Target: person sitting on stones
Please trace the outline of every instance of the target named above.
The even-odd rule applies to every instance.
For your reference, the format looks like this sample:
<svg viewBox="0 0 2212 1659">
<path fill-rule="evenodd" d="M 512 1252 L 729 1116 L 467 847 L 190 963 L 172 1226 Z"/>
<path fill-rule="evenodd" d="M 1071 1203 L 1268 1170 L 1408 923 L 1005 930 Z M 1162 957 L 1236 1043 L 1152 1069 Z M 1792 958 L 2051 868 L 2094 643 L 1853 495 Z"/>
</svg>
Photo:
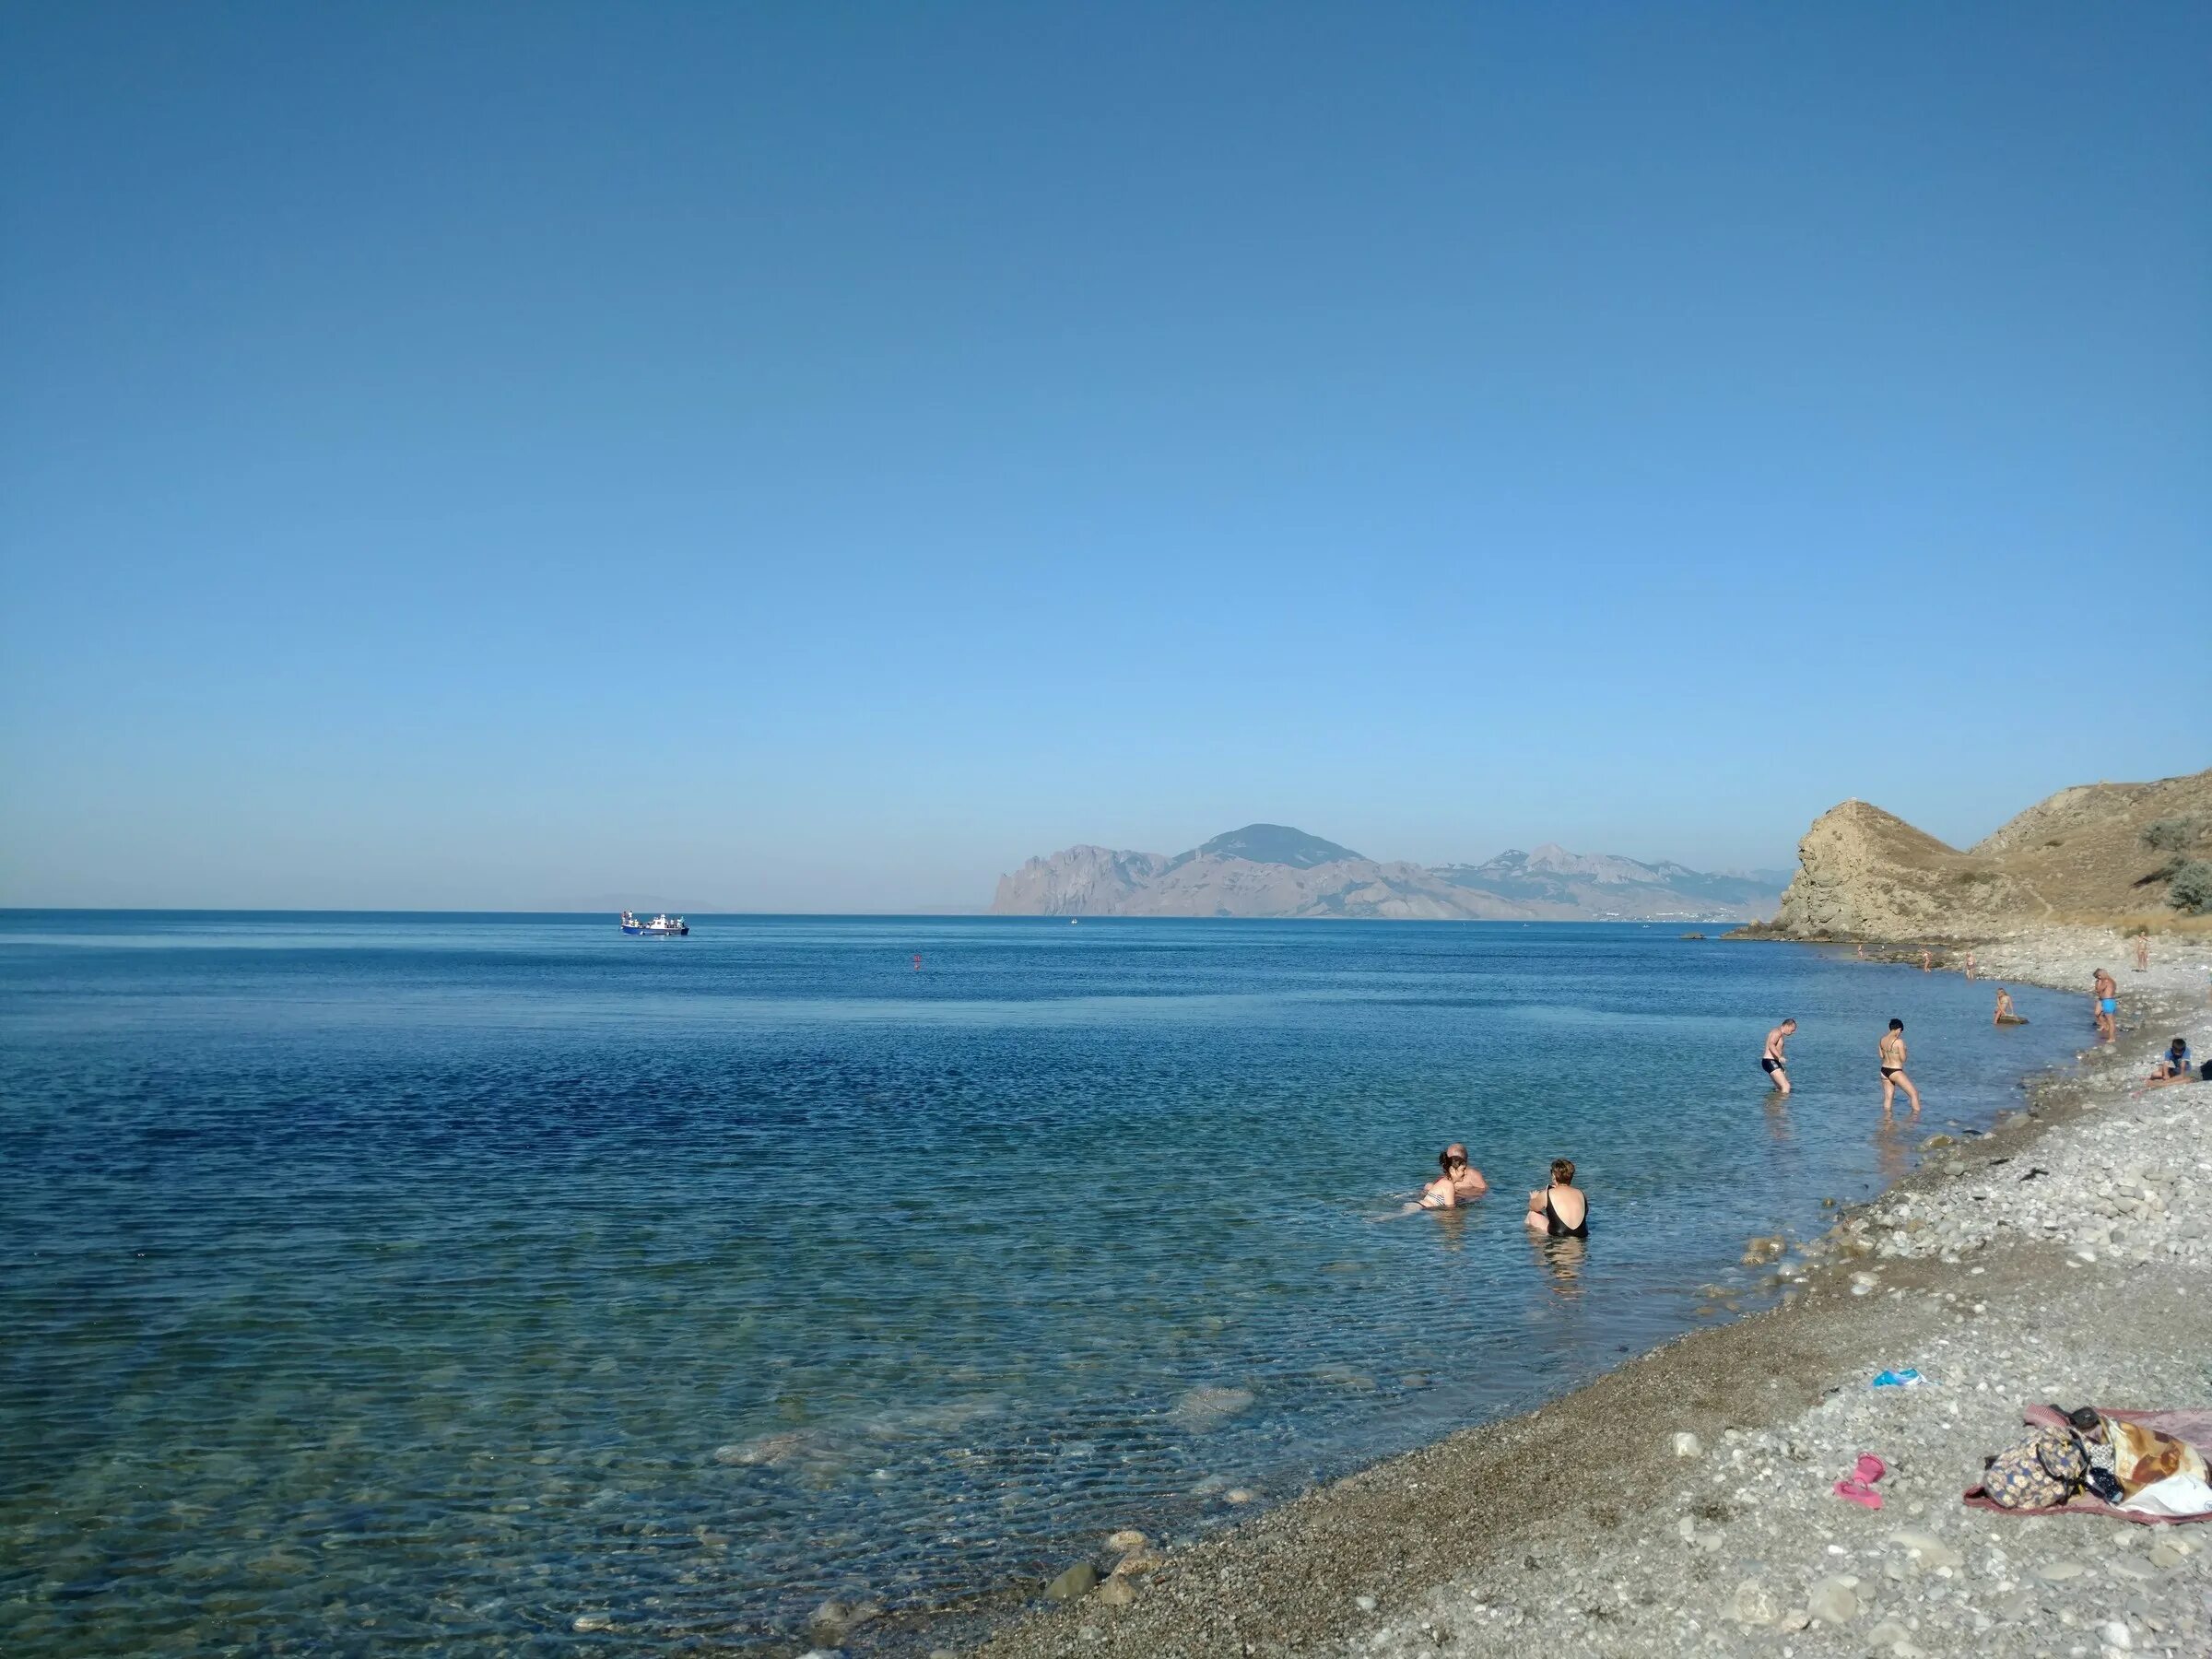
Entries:
<svg viewBox="0 0 2212 1659">
<path fill-rule="evenodd" d="M 2149 1081 L 2153 1087 L 2195 1080 L 2192 1055 L 2184 1037 L 2177 1035 L 2171 1041 L 2169 1050 L 2159 1056 L 2152 1070 Z"/>
<path fill-rule="evenodd" d="M 2018 1015 L 2014 1008 L 2013 1002 L 2007 991 L 2000 985 L 1996 990 L 1996 1000 L 1993 1023 L 1999 1025 L 2029 1023 L 2025 1018 Z"/>
<path fill-rule="evenodd" d="M 1554 1238 L 1588 1238 L 1587 1196 L 1572 1184 L 1577 1168 L 1571 1159 L 1561 1158 L 1551 1161 L 1549 1186 L 1531 1193 L 1524 1222 L 1527 1227 Z"/>
</svg>

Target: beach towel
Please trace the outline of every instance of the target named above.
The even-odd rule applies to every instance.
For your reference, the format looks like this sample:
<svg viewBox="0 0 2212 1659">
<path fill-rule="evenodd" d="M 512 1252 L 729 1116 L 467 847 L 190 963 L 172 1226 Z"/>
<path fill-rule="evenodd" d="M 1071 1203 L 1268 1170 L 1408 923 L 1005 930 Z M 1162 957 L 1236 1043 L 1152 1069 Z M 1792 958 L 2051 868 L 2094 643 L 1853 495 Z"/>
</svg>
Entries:
<svg viewBox="0 0 2212 1659">
<path fill-rule="evenodd" d="M 2212 1407 L 2166 1411 L 2133 1411 L 2096 1407 L 2106 1422 L 2115 1453 L 2115 1471 L 2131 1495 L 2140 1487 L 2124 1471 L 2136 1468 L 2142 1481 L 2156 1482 L 2160 1461 L 2170 1456 L 2181 1464 L 2194 1460 L 2200 1471 L 2206 1450 L 2212 1450 Z M 1963 1494 L 1968 1506 L 2012 1515 L 2102 1515 L 2141 1524 L 2176 1524 L 2212 1519 L 2212 1512 L 2177 1515 L 2149 1512 L 2106 1503 L 2084 1491 L 2064 1504 L 2028 1509 L 2008 1509 L 1992 1500 L 1979 1484 Z M 2044 1404 L 2026 1407 L 2022 1419 L 2032 1428 L 2065 1428 L 2065 1415 Z M 2170 1450 L 2167 1442 L 2179 1442 L 2179 1451 Z"/>
</svg>

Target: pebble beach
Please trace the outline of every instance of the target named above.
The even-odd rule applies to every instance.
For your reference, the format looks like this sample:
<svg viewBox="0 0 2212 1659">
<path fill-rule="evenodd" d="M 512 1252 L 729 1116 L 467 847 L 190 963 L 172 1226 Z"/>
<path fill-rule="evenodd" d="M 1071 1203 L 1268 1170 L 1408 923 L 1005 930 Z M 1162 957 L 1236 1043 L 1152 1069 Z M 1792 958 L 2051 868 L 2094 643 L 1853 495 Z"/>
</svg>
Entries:
<svg viewBox="0 0 2212 1659">
<path fill-rule="evenodd" d="M 2212 1403 L 2212 1083 L 2145 1088 L 2153 1057 L 2178 1033 L 2200 1057 L 2212 1048 L 2212 947 L 2161 938 L 2145 972 L 2114 933 L 2049 927 L 1975 943 L 1979 977 L 2081 992 L 2083 1047 L 2077 1065 L 2030 1079 L 2025 1104 L 1984 1135 L 1929 1136 L 1917 1171 L 1779 1257 L 1777 1305 L 1679 1339 L 1535 1412 L 1465 1431 L 1299 1498 L 1236 1530 L 1179 1549 L 1119 1533 L 1053 1582 L 1054 1601 L 985 1642 L 991 1659 L 1052 1655 L 1468 1654 L 2046 1655 L 2212 1654 L 2212 1525 L 2147 1526 L 2096 1516 L 2012 1517 L 1964 1506 L 1984 1459 L 2018 1438 L 2022 1407 L 2040 1403 L 2158 1410 Z M 2094 1044 L 2087 986 L 2100 965 L 2121 981 L 2121 1040 Z M 1839 1499 L 1832 1487 L 1867 1452 L 1886 1464 L 1877 1512 Z M 1875 1389 L 1877 1374 L 1912 1367 L 1925 1380 L 1916 1387 Z"/>
</svg>

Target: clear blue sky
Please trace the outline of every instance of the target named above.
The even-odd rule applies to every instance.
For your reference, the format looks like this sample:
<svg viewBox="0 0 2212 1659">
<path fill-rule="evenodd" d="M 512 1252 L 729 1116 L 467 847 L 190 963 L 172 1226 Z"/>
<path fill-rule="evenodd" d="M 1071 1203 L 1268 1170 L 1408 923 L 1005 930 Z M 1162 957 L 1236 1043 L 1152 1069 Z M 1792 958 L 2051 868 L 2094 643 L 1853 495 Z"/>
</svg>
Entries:
<svg viewBox="0 0 2212 1659">
<path fill-rule="evenodd" d="M 1252 818 L 1289 822 L 1380 856 L 1474 859 L 1538 841 L 1713 866 L 1787 864 L 1808 819 L 1855 794 L 1963 841 L 2058 785 L 2212 764 L 2212 7 L 2174 6 L 18 5 L 0 32 L 0 902 L 542 907 L 623 894 L 775 910 L 983 903 L 1001 868 L 1077 840 L 1171 852 Z"/>
</svg>

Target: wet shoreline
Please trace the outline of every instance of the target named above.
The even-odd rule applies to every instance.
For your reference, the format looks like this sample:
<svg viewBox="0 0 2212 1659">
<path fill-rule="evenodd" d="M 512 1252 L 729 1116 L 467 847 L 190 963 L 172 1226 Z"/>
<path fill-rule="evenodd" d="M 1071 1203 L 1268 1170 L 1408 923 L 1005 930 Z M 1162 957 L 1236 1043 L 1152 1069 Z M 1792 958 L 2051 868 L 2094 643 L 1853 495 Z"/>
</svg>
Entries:
<svg viewBox="0 0 2212 1659">
<path fill-rule="evenodd" d="M 1230 1535 L 1169 1556 L 1159 1570 L 1135 1581 L 1127 1606 L 1101 1606 L 1095 1596 L 1019 1619 L 975 1650 L 992 1659 L 1035 1659 L 1048 1654 L 1299 1653 L 1338 1651 L 1354 1638 L 1387 1652 L 1515 1652 L 1528 1641 L 1532 1605 L 1578 1557 L 1680 1513 L 1690 1465 L 1672 1454 L 1675 1431 L 1715 1439 L 1781 1429 L 1864 1380 L 1873 1360 L 1930 1341 L 1959 1284 L 1992 1306 L 2001 1295 L 2030 1306 L 2084 1266 L 2034 1241 L 1977 1252 L 1971 1267 L 1945 1256 L 1877 1263 L 1885 1295 L 1853 1294 L 1869 1265 L 1856 1242 L 1818 1261 L 1801 1255 L 1782 1270 L 1790 1284 L 1783 1303 L 1676 1339 L 1529 1413 L 1464 1430 L 1300 1498 Z M 1947 1195 L 2034 1152 L 2031 1169 L 2062 1157 L 2068 1125 L 2102 1108 L 2148 1110 L 2129 1082 L 2165 1043 L 2165 1028 L 2203 1020 L 2193 981 L 2167 973 L 2156 991 L 2133 993 L 2140 1012 L 2121 1043 L 2065 1072 L 2028 1077 L 2030 1105 L 1986 1135 L 1924 1163 L 1868 1204 L 1839 1210 L 1839 1240 L 1924 1195 Z M 2075 949 L 2055 950 L 2049 940 L 1974 947 L 1992 972 L 2068 990 L 2083 983 Z M 1582 1652 L 1646 1652 L 1601 1623 L 1575 1632 Z M 1476 1626 L 1458 1611 L 1467 1583 L 1485 1621 Z M 1532 1490 L 1560 1496 L 1556 1508 L 1520 1501 Z M 2072 938 L 2086 952 L 2111 948 L 2108 940 Z"/>
</svg>

